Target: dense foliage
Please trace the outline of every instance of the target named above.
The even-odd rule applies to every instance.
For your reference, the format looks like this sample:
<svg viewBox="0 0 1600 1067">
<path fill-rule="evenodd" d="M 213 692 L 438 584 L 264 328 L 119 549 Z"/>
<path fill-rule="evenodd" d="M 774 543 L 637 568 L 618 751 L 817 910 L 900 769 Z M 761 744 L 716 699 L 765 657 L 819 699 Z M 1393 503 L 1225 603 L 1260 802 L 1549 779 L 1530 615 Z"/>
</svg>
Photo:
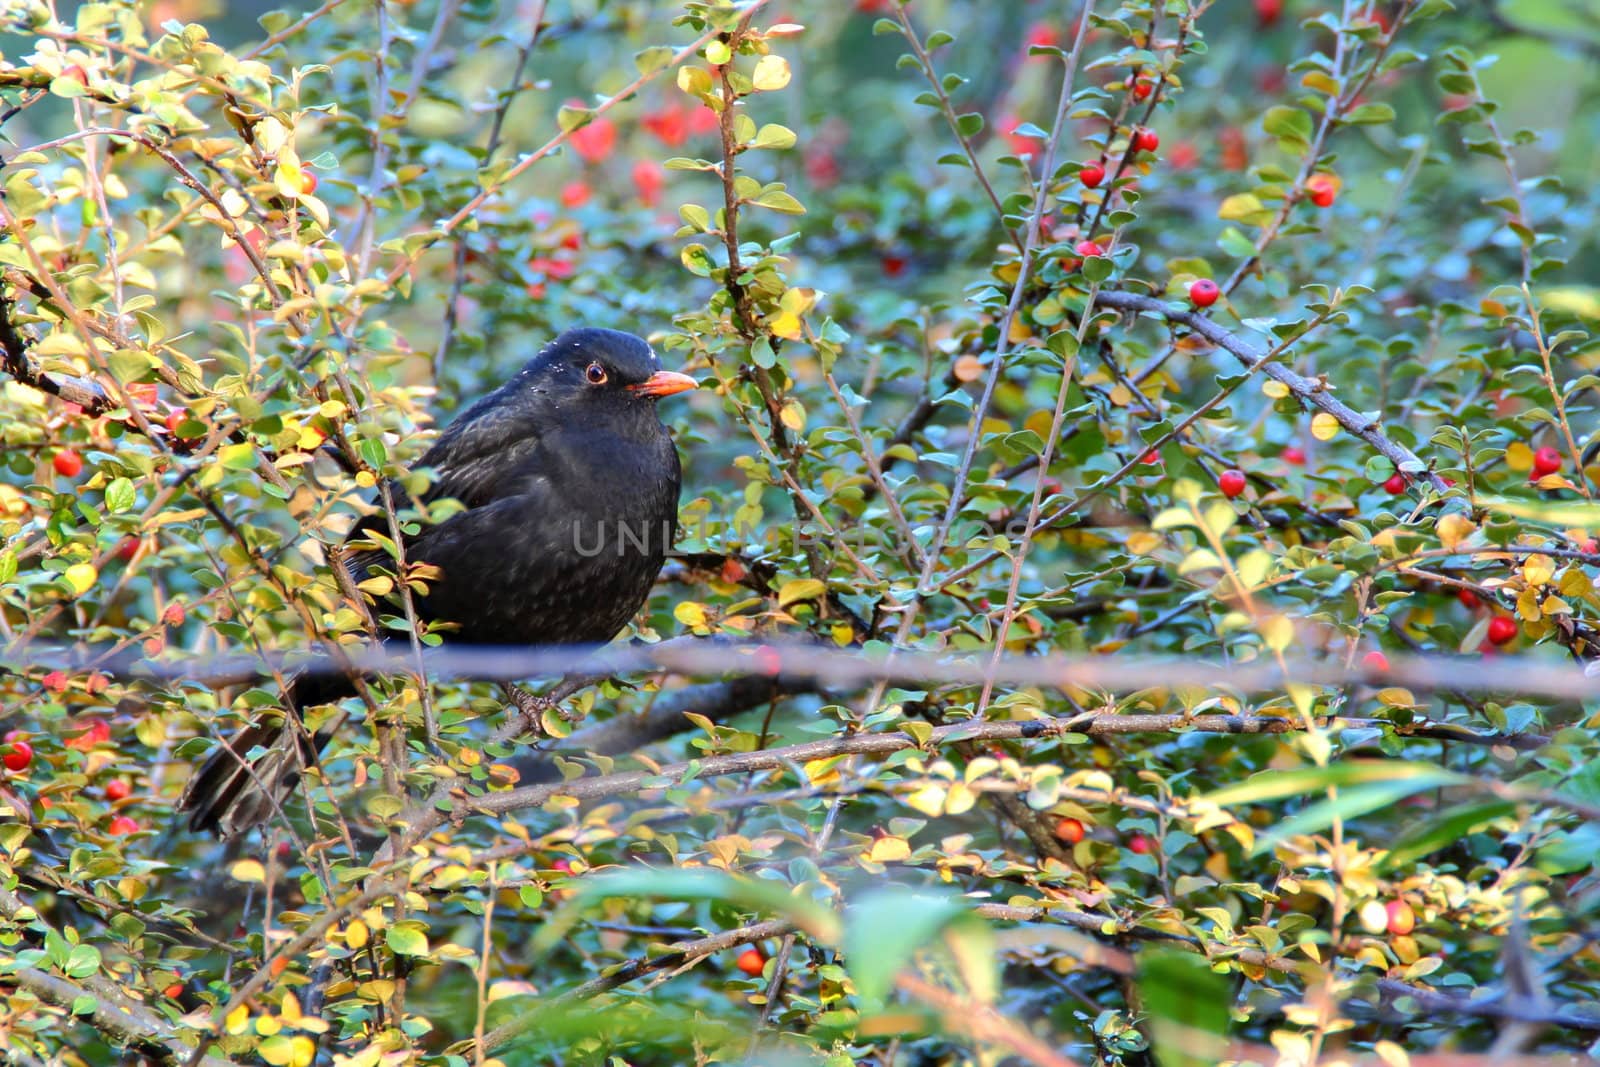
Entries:
<svg viewBox="0 0 1600 1067">
<path fill-rule="evenodd" d="M 0 1048 L 21 1063 L 314 1063 L 915 1064 L 1384 1061 L 1440 1050 L 1488 1060 L 1584 1051 L 1600 1032 L 1597 683 L 1600 484 L 1591 199 L 1595 32 L 1559 5 L 1346 0 L 1045 4 L 341 0 L 246 20 L 200 0 L 6 0 L 0 45 L 0 301 L 0 715 Z M 409 573 L 341 586 L 338 544 L 359 514 L 427 521 L 374 488 L 411 470 L 439 426 L 570 324 L 631 329 L 703 386 L 662 405 L 685 462 L 680 547 L 607 677 L 557 679 L 544 658 L 521 691 L 415 662 L 374 678 L 374 699 L 317 712 L 348 720 L 286 813 L 263 834 L 225 845 L 178 829 L 173 803 L 196 763 L 237 726 L 277 707 L 286 657 L 392 630 L 448 651 L 448 637 L 413 624 Z"/>
</svg>

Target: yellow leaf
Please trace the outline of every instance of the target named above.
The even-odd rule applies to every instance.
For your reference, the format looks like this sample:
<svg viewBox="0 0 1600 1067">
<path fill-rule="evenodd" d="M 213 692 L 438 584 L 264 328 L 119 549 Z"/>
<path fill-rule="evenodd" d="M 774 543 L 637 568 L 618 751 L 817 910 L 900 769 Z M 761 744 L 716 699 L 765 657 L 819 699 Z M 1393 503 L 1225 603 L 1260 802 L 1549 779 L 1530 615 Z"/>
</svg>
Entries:
<svg viewBox="0 0 1600 1067">
<path fill-rule="evenodd" d="M 1436 531 L 1442 544 L 1446 549 L 1453 550 L 1476 530 L 1476 525 L 1459 513 L 1452 513 L 1441 517 L 1436 523 Z"/>
<path fill-rule="evenodd" d="M 1269 648 L 1280 652 L 1286 649 L 1293 643 L 1295 636 L 1295 627 L 1293 621 L 1286 615 L 1274 615 L 1261 623 L 1261 633 Z"/>
<path fill-rule="evenodd" d="M 380 575 L 359 582 L 357 588 L 376 597 L 386 596 L 393 588 L 393 579 L 387 576 Z"/>
<path fill-rule="evenodd" d="M 776 336 L 790 340 L 800 340 L 802 336 L 801 327 L 801 321 L 797 315 L 788 311 L 782 311 L 768 320 L 767 325 L 769 332 Z"/>
<path fill-rule="evenodd" d="M 908 842 L 905 838 L 891 836 L 874 841 L 865 858 L 875 863 L 886 863 L 906 860 L 911 856 L 911 850 Z"/>
<path fill-rule="evenodd" d="M 830 757 L 822 759 L 810 761 L 803 765 L 808 782 L 813 785 L 823 784 L 839 778 L 837 768 L 840 762 L 840 757 Z"/>
<path fill-rule="evenodd" d="M 934 817 L 943 814 L 946 791 L 944 787 L 937 785 L 928 785 L 905 797 L 907 805 L 927 816 Z"/>
<path fill-rule="evenodd" d="M 1287 385 L 1274 379 L 1267 379 L 1263 384 L 1261 390 L 1263 394 L 1272 399 L 1281 399 L 1290 395 L 1290 391 Z"/>
<path fill-rule="evenodd" d="M 802 404 L 796 400 L 789 400 L 780 411 L 780 420 L 790 430 L 798 433 L 804 430 L 806 423 L 806 413 Z"/>
<path fill-rule="evenodd" d="M 1138 531 L 1129 535 L 1126 541 L 1126 547 L 1128 551 L 1136 555 L 1145 555 L 1153 551 L 1162 544 L 1163 539 L 1156 533 L 1145 531 Z"/>
<path fill-rule="evenodd" d="M 1252 216 L 1258 214 L 1264 209 L 1260 200 L 1252 194 L 1236 194 L 1226 198 L 1222 203 L 1219 209 L 1219 218 L 1224 220 L 1237 221 L 1246 220 Z"/>
<path fill-rule="evenodd" d="M 674 609 L 674 617 L 685 626 L 698 629 L 706 626 L 706 613 L 703 605 L 695 602 L 680 602 Z"/>
<path fill-rule="evenodd" d="M 972 809 L 976 805 L 977 794 L 964 783 L 956 782 L 949 787 L 946 803 L 946 813 L 952 815 L 962 814 Z"/>
<path fill-rule="evenodd" d="M 778 598 L 779 608 L 785 608 L 797 602 L 820 598 L 826 591 L 826 586 L 820 579 L 793 579 L 780 587 Z"/>
<path fill-rule="evenodd" d="M 789 65 L 784 58 L 774 55 L 766 55 L 758 62 L 752 74 L 752 86 L 757 91 L 772 91 L 782 89 L 789 83 L 791 76 Z"/>
<path fill-rule="evenodd" d="M 230 875 L 236 880 L 246 883 L 260 883 L 264 881 L 265 873 L 263 865 L 258 861 L 251 859 L 243 859 L 234 863 L 230 869 Z"/>
<path fill-rule="evenodd" d="M 69 566 L 64 573 L 64 577 L 72 587 L 76 595 L 81 595 L 85 593 L 95 585 L 98 578 L 98 572 L 93 565 L 86 563 L 79 563 Z"/>
<path fill-rule="evenodd" d="M 1505 463 L 1510 470 L 1520 473 L 1526 473 L 1532 471 L 1534 460 L 1534 452 L 1528 445 L 1521 441 L 1514 441 L 1506 447 Z"/>
<path fill-rule="evenodd" d="M 228 1033 L 237 1035 L 245 1032 L 249 1021 L 249 1011 L 247 1005 L 239 1005 L 228 1013 L 224 1022 L 224 1027 Z"/>
<path fill-rule="evenodd" d="M 361 949 L 369 942 L 370 932 L 366 924 L 359 919 L 355 919 L 350 922 L 345 931 L 345 944 L 352 949 Z"/>
<path fill-rule="evenodd" d="M 1337 419 L 1332 415 L 1326 412 L 1319 412 L 1313 419 L 1311 425 L 1311 433 L 1318 441 L 1327 441 L 1337 436 L 1341 428 Z"/>
<path fill-rule="evenodd" d="M 1391 1041 L 1381 1040 L 1374 1045 L 1374 1051 L 1387 1067 L 1410 1067 L 1409 1053 L 1401 1046 Z"/>
<path fill-rule="evenodd" d="M 1321 71 L 1311 71 L 1302 77 L 1302 85 L 1306 88 L 1315 90 L 1331 96 L 1337 96 L 1342 90 L 1341 84 L 1335 79 Z"/>
<path fill-rule="evenodd" d="M 685 66 L 679 69 L 677 80 L 678 87 L 683 91 L 692 95 L 699 95 L 711 93 L 713 86 L 713 80 L 711 74 L 703 68 L 692 66 Z"/>
<path fill-rule="evenodd" d="M 1527 558 L 1522 567 L 1522 576 L 1528 584 L 1534 586 L 1541 586 L 1548 583 L 1554 577 L 1555 567 L 1555 562 L 1551 557 L 1540 554 L 1536 554 Z"/>
</svg>

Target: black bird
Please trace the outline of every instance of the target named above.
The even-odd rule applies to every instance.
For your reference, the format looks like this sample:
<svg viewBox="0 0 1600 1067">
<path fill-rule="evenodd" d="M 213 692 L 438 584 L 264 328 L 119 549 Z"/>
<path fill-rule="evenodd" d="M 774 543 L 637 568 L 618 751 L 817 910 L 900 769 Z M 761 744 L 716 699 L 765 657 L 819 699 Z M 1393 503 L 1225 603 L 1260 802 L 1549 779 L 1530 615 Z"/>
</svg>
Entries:
<svg viewBox="0 0 1600 1067">
<path fill-rule="evenodd" d="M 611 640 L 643 605 L 674 537 L 681 471 L 675 446 L 655 410 L 656 399 L 697 387 L 687 375 L 663 370 L 648 343 L 630 333 L 583 327 L 561 334 L 503 385 L 471 406 L 446 429 L 419 462 L 434 473 L 422 503 L 453 497 L 466 509 L 404 540 L 405 560 L 432 564 L 440 573 L 415 605 L 422 620 L 455 624 L 450 640 L 472 645 L 594 644 Z M 190 780 L 180 801 L 192 829 L 232 837 L 264 822 L 285 799 L 325 738 L 308 739 L 297 723 L 289 729 L 281 716 L 254 722 L 213 754 Z M 354 693 L 348 677 L 301 677 L 283 696 L 291 713 Z M 347 563 L 357 584 L 394 561 L 381 549 L 352 552 Z M 360 540 L 365 530 L 388 531 L 382 515 L 361 520 L 347 540 Z"/>
</svg>

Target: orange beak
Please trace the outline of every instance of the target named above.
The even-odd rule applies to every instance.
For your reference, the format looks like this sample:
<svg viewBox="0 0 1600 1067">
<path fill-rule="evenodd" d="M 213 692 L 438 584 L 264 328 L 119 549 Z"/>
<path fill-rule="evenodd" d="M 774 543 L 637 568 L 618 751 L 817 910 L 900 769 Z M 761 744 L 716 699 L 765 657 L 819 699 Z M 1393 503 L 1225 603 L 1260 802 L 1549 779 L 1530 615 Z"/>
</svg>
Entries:
<svg viewBox="0 0 1600 1067">
<path fill-rule="evenodd" d="M 698 388 L 699 382 L 686 374 L 669 371 L 658 371 L 644 382 L 627 386 L 629 391 L 655 398 L 659 398 Z"/>
</svg>

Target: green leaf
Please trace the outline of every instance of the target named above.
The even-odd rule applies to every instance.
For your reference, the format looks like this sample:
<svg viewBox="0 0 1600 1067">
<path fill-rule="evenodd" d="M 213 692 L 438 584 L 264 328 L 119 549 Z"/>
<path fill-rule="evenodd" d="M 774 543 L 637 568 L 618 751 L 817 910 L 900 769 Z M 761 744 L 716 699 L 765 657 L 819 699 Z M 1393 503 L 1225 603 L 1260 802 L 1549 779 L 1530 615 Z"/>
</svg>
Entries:
<svg viewBox="0 0 1600 1067">
<path fill-rule="evenodd" d="M 136 493 L 132 482 L 127 477 L 118 477 L 108 484 L 105 490 L 105 500 L 106 508 L 113 514 L 125 511 L 132 507 L 136 499 Z"/>
<path fill-rule="evenodd" d="M 826 942 L 835 942 L 839 934 L 839 920 L 833 912 L 793 893 L 781 883 L 743 878 L 707 868 L 668 870 L 631 870 L 593 876 L 585 879 L 574 903 L 591 904 L 601 899 L 628 898 L 722 902 L 743 910 L 775 915 L 789 920 L 816 939 Z"/>
<path fill-rule="evenodd" d="M 653 46 L 637 52 L 634 57 L 636 68 L 641 75 L 651 75 L 669 66 L 675 53 L 672 48 L 665 46 Z"/>
<path fill-rule="evenodd" d="M 1157 1060 L 1164 1067 L 1200 1067 L 1227 1059 L 1226 1038 L 1232 996 L 1227 978 L 1213 970 L 1202 955 L 1168 948 L 1149 948 L 1138 953 L 1137 978 L 1139 993 L 1150 1022 Z"/>
<path fill-rule="evenodd" d="M 101 967 L 101 953 L 93 946 L 79 943 L 72 948 L 62 969 L 71 978 L 85 978 L 95 975 Z"/>
<path fill-rule="evenodd" d="M 1561 527 L 1583 527 L 1600 526 L 1600 502 L 1577 500 L 1530 500 L 1481 495 L 1476 498 L 1478 504 L 1491 510 L 1515 517 L 1529 519 Z"/>
<path fill-rule="evenodd" d="M 1396 116 L 1394 109 L 1390 105 L 1383 103 L 1366 103 L 1354 109 L 1343 117 L 1342 121 L 1347 124 L 1380 124 L 1393 121 Z"/>
<path fill-rule="evenodd" d="M 781 189 L 768 189 L 753 201 L 757 205 L 785 214 L 805 214 L 805 208 L 796 198 Z"/>
<path fill-rule="evenodd" d="M 865 1011 L 880 1011 L 897 975 L 918 950 L 935 941 L 947 925 L 971 914 L 966 905 L 954 896 L 918 894 L 898 887 L 870 890 L 848 907 L 845 917 L 843 942 L 846 964 Z"/>
<path fill-rule="evenodd" d="M 1313 130 L 1311 116 L 1302 109 L 1284 106 L 1276 106 L 1269 109 L 1263 117 L 1263 128 L 1266 133 L 1299 147 L 1308 147 Z"/>
<path fill-rule="evenodd" d="M 420 922 L 413 920 L 406 920 L 387 927 L 385 931 L 385 941 L 390 950 L 397 955 L 421 957 L 429 954 L 429 946 L 425 928 Z"/>
<path fill-rule="evenodd" d="M 1382 860 L 1381 867 L 1387 869 L 1403 867 L 1433 852 L 1459 842 L 1476 828 L 1488 822 L 1514 814 L 1516 806 L 1507 800 L 1471 801 L 1429 818 L 1427 822 L 1401 835 Z"/>
<path fill-rule="evenodd" d="M 1251 855 L 1260 855 L 1270 851 L 1284 840 L 1297 835 L 1316 833 L 1329 827 L 1335 822 L 1358 817 L 1379 809 L 1393 806 L 1410 795 L 1447 784 L 1460 777 L 1441 771 L 1442 778 L 1436 779 L 1420 776 L 1416 778 L 1364 783 L 1341 788 L 1333 797 L 1312 804 L 1296 814 L 1275 824 L 1271 830 L 1257 839 Z"/>
<path fill-rule="evenodd" d="M 593 117 L 592 109 L 563 105 L 558 112 L 558 126 L 564 132 L 571 132 L 587 124 Z"/>
<path fill-rule="evenodd" d="M 793 131 L 780 124 L 771 123 L 761 126 L 755 137 L 746 146 L 752 149 L 772 149 L 779 150 L 793 147 L 797 139 Z"/>
<path fill-rule="evenodd" d="M 1318 767 L 1262 772 L 1241 783 L 1212 792 L 1204 797 L 1204 801 L 1220 806 L 1253 803 L 1301 795 L 1326 788 L 1378 782 L 1401 782 L 1416 783 L 1413 792 L 1428 788 L 1469 783 L 1471 779 L 1431 764 L 1398 761 L 1358 760 Z"/>
</svg>

